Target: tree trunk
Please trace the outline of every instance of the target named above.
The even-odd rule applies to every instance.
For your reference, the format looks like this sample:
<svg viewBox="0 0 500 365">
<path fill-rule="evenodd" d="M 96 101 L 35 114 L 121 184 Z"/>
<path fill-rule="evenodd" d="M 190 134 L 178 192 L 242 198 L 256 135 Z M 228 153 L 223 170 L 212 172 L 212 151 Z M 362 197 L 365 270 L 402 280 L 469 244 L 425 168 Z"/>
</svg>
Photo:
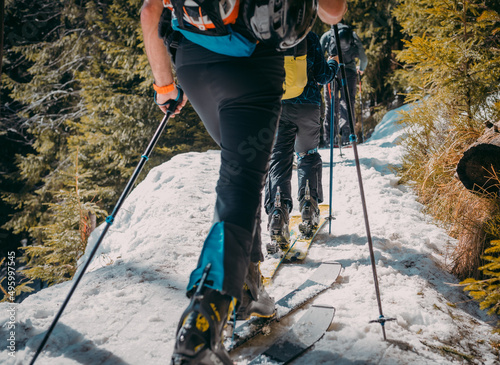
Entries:
<svg viewBox="0 0 500 365">
<path fill-rule="evenodd" d="M 456 170 L 458 177 L 466 188 L 477 193 L 496 194 L 500 194 L 500 122 L 493 124 L 489 124 L 485 133 L 473 144 L 467 149 L 457 165 Z"/>
</svg>

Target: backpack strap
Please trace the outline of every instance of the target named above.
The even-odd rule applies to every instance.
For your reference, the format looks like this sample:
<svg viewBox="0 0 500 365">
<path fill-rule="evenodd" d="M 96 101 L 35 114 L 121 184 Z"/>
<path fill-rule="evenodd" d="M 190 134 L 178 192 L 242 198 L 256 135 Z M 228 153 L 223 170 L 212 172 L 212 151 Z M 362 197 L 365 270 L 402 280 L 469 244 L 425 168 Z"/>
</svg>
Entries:
<svg viewBox="0 0 500 365">
<path fill-rule="evenodd" d="M 175 64 L 175 59 L 176 53 L 179 43 L 183 36 L 180 32 L 174 31 L 171 25 L 172 17 L 172 13 L 169 8 L 164 8 L 162 13 L 158 27 L 158 32 L 159 38 L 163 39 L 164 43 L 168 50 L 170 54 L 172 62 Z"/>
</svg>

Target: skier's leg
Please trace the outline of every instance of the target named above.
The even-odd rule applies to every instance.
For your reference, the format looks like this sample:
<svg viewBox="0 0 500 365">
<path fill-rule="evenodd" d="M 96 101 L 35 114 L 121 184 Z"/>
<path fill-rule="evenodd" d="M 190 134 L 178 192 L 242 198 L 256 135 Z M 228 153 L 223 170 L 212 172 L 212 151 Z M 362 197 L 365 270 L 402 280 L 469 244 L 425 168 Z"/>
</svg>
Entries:
<svg viewBox="0 0 500 365">
<path fill-rule="evenodd" d="M 203 356 L 215 355 L 224 363 L 228 363 L 229 356 L 220 344 L 224 325 L 231 307 L 232 297 L 241 301 L 244 282 L 248 276 L 250 258 L 254 259 L 256 247 L 260 247 L 259 221 L 255 218 L 260 214 L 261 195 L 281 106 L 280 102 L 284 77 L 283 57 L 271 49 L 259 46 L 250 58 L 234 58 L 216 54 L 183 39 L 177 52 L 176 59 L 177 76 L 180 84 L 211 135 L 221 147 L 221 166 L 216 190 L 217 196 L 213 226 L 204 243 L 196 269 L 192 272 L 187 292 L 192 295 L 200 288 L 201 296 L 194 295 L 180 322 L 173 357 L 193 363 L 203 363 Z M 204 282 L 204 268 L 212 266 Z"/>
<path fill-rule="evenodd" d="M 288 120 L 288 104 L 283 104 L 275 143 L 273 148 L 269 166 L 269 172 L 266 180 L 265 197 L 265 208 L 267 213 L 270 214 L 274 204 L 278 187 L 280 188 L 281 201 L 289 204 L 290 211 L 292 208 L 292 202 L 291 181 L 293 166 L 293 156 L 295 140 L 297 129 L 296 125 Z"/>
<path fill-rule="evenodd" d="M 331 88 L 332 82 L 331 84 L 323 86 L 323 90 L 325 103 L 325 111 L 323 125 L 323 139 L 325 142 L 325 147 L 328 147 L 330 143 L 330 139 L 331 117 L 331 93 L 333 93 L 333 90 Z"/>
<path fill-rule="evenodd" d="M 341 138 L 340 134 L 343 117 L 341 105 L 342 95 L 342 89 L 340 86 L 340 82 L 337 78 L 334 83 L 335 108 L 334 113 L 334 138 L 337 145 L 341 146 Z"/>
<path fill-rule="evenodd" d="M 266 183 L 266 197 L 265 206 L 268 217 L 268 228 L 271 238 L 271 244 L 267 246 L 268 253 L 275 253 L 280 248 L 286 248 L 289 243 L 289 213 L 293 208 L 292 199 L 291 182 L 293 166 L 293 155 L 297 126 L 291 121 L 295 119 L 293 104 L 282 104 L 282 111 L 278 131 L 271 158 L 269 171 Z"/>
<path fill-rule="evenodd" d="M 320 106 L 315 104 L 296 104 L 297 110 L 295 114 L 297 118 L 298 132 L 295 146 L 295 150 L 298 156 L 298 164 L 297 169 L 299 188 L 298 196 L 300 204 L 299 208 L 301 212 L 303 224 L 299 227 L 303 233 L 308 234 L 311 228 L 319 222 L 319 212 L 318 203 L 323 201 L 322 174 L 322 161 L 318 149 L 320 125 Z"/>
<path fill-rule="evenodd" d="M 296 116 L 298 128 L 297 138 L 295 144 L 295 151 L 298 156 L 298 164 L 297 169 L 298 173 L 299 191 L 298 196 L 300 201 L 304 197 L 305 193 L 306 181 L 309 180 L 310 195 L 318 201 L 323 202 L 323 194 L 321 178 L 322 162 L 321 157 L 317 150 L 319 142 L 320 124 L 320 106 L 313 104 L 297 104 L 297 109 Z"/>
<path fill-rule="evenodd" d="M 190 290 L 199 279 L 206 260 L 216 261 L 217 270 L 212 269 L 209 278 L 214 288 L 236 298 L 241 298 L 241 292 L 254 242 L 255 220 L 260 204 L 260 199 L 281 106 L 280 99 L 282 91 L 283 73 L 283 58 L 272 50 L 258 47 L 251 58 L 236 59 L 212 53 L 184 40 L 177 52 L 176 66 L 179 80 L 192 104 L 212 135 L 221 147 L 221 164 L 219 180 L 216 187 L 217 197 L 213 231 L 206 240 L 198 268 L 193 272 L 189 285 Z M 199 59 L 200 63 L 194 65 L 183 62 L 185 54 L 189 60 Z"/>
<path fill-rule="evenodd" d="M 263 284 L 259 266 L 260 262 L 264 260 L 261 247 L 261 209 L 259 205 L 255 221 L 255 228 L 253 236 L 253 243 L 245 283 L 243 287 L 242 299 L 238 302 L 237 311 L 237 319 L 247 319 L 251 316 L 269 317 L 275 315 L 275 308 L 274 299 L 271 298 L 266 291 Z"/>
<path fill-rule="evenodd" d="M 348 90 L 350 98 L 352 115 L 353 119 L 354 120 L 352 120 L 354 128 L 356 125 L 355 111 L 354 113 L 357 89 L 357 84 L 358 78 L 357 73 L 352 70 L 347 70 L 346 73 Z M 351 134 L 355 134 L 355 130 L 351 131 L 349 126 L 349 130 Z"/>
</svg>

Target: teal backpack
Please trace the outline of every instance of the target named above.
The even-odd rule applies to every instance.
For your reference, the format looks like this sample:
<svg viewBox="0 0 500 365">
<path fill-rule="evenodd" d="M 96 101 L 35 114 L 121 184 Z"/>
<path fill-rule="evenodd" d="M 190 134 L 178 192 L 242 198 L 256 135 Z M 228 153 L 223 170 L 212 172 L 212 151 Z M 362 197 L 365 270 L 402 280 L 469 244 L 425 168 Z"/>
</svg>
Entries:
<svg viewBox="0 0 500 365">
<path fill-rule="evenodd" d="M 230 56 L 239 57 L 247 57 L 251 55 L 255 49 L 257 42 L 250 40 L 239 33 L 234 31 L 232 27 L 236 22 L 239 15 L 240 0 L 164 0 L 165 9 L 159 26 L 164 28 L 168 27 L 167 22 L 171 23 L 171 30 L 181 33 L 185 38 L 214 52 Z"/>
<path fill-rule="evenodd" d="M 249 57 L 253 52 L 258 42 L 264 43 L 271 46 L 280 51 L 293 47 L 303 40 L 311 28 L 317 16 L 318 0 L 163 0 L 165 8 L 159 26 L 160 35 L 171 49 L 175 44 L 175 38 L 179 39 L 179 35 L 171 35 L 178 32 L 187 39 L 214 52 L 230 56 L 241 57 Z"/>
</svg>

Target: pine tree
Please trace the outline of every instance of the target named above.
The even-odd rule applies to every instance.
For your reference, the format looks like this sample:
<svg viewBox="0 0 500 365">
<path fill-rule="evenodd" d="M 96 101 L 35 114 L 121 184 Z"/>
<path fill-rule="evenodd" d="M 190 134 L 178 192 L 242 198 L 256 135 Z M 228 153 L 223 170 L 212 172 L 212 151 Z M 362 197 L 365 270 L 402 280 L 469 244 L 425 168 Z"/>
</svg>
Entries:
<svg viewBox="0 0 500 365">
<path fill-rule="evenodd" d="M 476 301 L 480 302 L 480 308 L 488 311 L 488 314 L 495 315 L 500 315 L 500 240 L 492 240 L 490 243 L 490 247 L 486 249 L 483 258 L 487 263 L 478 269 L 484 272 L 486 278 L 482 280 L 478 280 L 470 278 L 463 281 L 461 284 L 465 285 L 464 290 L 469 292 L 469 293 Z M 500 333 L 500 322 L 498 322 L 495 332 Z"/>
<path fill-rule="evenodd" d="M 24 278 L 18 279 L 19 274 L 16 274 L 14 279 L 15 283 L 14 288 L 9 281 L 9 274 L 8 276 L 9 268 L 13 270 L 14 266 L 7 264 L 10 262 L 5 260 L 8 255 L 0 259 L 0 271 L 6 275 L 0 276 L 0 291 L 2 295 L 0 301 L 1 302 L 15 302 L 18 297 L 25 293 L 30 293 L 35 290 L 29 285 L 33 283 L 32 280 Z"/>
<path fill-rule="evenodd" d="M 81 31 L 75 30 L 81 28 L 81 22 L 73 11 L 72 2 L 58 3 L 47 1 L 38 3 L 44 11 L 42 17 L 51 19 L 51 29 L 47 31 L 47 37 L 15 48 L 21 59 L 30 64 L 24 77 L 16 79 L 4 76 L 3 79 L 10 91 L 10 95 L 20 106 L 17 113 L 28 133 L 31 149 L 30 153 L 16 156 L 18 171 L 13 178 L 24 186 L 18 194 L 4 195 L 4 199 L 16 208 L 16 212 L 6 227 L 18 233 L 29 230 L 34 226 L 44 222 L 45 203 L 52 198 L 50 191 L 57 190 L 60 185 L 54 172 L 66 169 L 69 165 L 67 158 L 67 145 L 66 141 L 69 131 L 66 121 L 81 116 L 75 71 L 85 63 L 79 54 L 78 41 Z M 35 240 L 40 238 L 31 231 Z"/>
<path fill-rule="evenodd" d="M 21 102 L 16 96 L 23 92 L 16 86 L 30 81 L 32 77 L 29 70 L 35 63 L 28 54 L 24 54 L 23 48 L 32 48 L 55 39 L 59 23 L 57 15 L 60 11 L 60 3 L 47 1 L 39 1 L 34 3 L 22 0 L 18 1 L 7 1 L 5 5 L 3 61 L 2 70 L 2 81 L 0 111 L 0 144 L 2 148 L 2 154 L 0 158 L 0 187 L 1 195 L 17 193 L 19 197 L 23 196 L 23 182 L 17 167 L 15 155 L 26 156 L 35 152 L 32 146 L 33 142 L 33 135 L 29 133 L 28 129 L 37 123 L 29 117 L 37 115 L 32 113 L 28 116 L 30 104 Z M 21 235 L 14 235 L 12 229 L 3 229 L 0 238 L 0 250 L 15 250 L 20 244 L 20 240 L 27 237 L 22 228 L 16 231 Z M 0 226 L 4 225 L 16 211 L 13 207 L 23 205 L 23 199 L 19 198 L 11 204 L 3 199 L 0 203 Z M 33 221 L 27 218 L 28 223 Z"/>
<path fill-rule="evenodd" d="M 348 3 L 349 9 L 345 16 L 345 21 L 354 27 L 356 32 L 363 42 L 368 59 L 368 65 L 363 77 L 365 96 L 370 98 L 369 105 L 373 107 L 382 104 L 390 108 L 397 95 L 403 91 L 403 87 L 393 75 L 394 71 L 400 67 L 395 58 L 395 52 L 403 48 L 401 27 L 392 13 L 399 2 L 394 0 L 376 2 L 364 0 L 355 0 Z"/>
<path fill-rule="evenodd" d="M 25 259 L 29 268 L 21 272 L 29 278 L 39 279 L 50 284 L 67 280 L 72 278 L 77 268 L 78 259 L 82 256 L 85 251 L 89 235 L 95 227 L 96 218 L 107 214 L 95 202 L 98 191 L 82 189 L 89 174 L 80 174 L 78 164 L 78 152 L 76 152 L 72 166 L 68 171 L 60 172 L 62 187 L 57 191 L 51 192 L 53 197 L 52 202 L 46 204 L 48 208 L 47 213 L 57 218 L 51 222 L 33 228 L 42 239 L 43 245 L 30 245 L 25 248 L 26 253 Z"/>
<path fill-rule="evenodd" d="M 498 26 L 500 7 L 497 1 L 469 1 L 460 3 L 443 1 L 411 1 L 407 0 L 400 3 L 395 13 L 404 28 L 404 32 L 412 38 L 405 42 L 405 50 L 398 54 L 398 59 L 406 64 L 409 72 L 405 73 L 411 87 L 410 100 L 419 100 L 425 97 L 438 94 L 454 100 L 457 107 L 470 119 L 475 118 L 490 96 L 499 88 L 500 70 L 500 55 L 498 48 L 500 37 L 500 27 Z"/>
<path fill-rule="evenodd" d="M 27 66 L 22 77 L 13 77 L 11 73 L 5 77 L 11 99 L 18 107 L 9 122 L 15 117 L 26 127 L 30 150 L 16 156 L 17 172 L 11 175 L 12 181 L 24 187 L 17 193 L 3 194 L 3 200 L 16 209 L 6 228 L 18 233 L 29 232 L 30 239 L 25 258 L 31 268 L 25 272 L 31 277 L 56 282 L 70 278 L 75 269 L 76 260 L 81 254 L 86 240 L 78 236 L 76 225 L 81 221 L 79 204 L 90 204 L 81 192 L 92 192 L 92 212 L 103 212 L 113 206 L 162 118 L 162 113 L 153 102 L 151 85 L 153 81 L 143 47 L 139 22 L 141 0 L 103 1 L 42 1 L 37 3 L 50 20 L 50 26 L 44 32 L 45 36 L 35 41 L 19 44 L 10 55 L 10 62 L 14 63 L 21 59 Z M 180 152 L 216 148 L 195 113 L 188 105 L 181 116 L 172 121 L 140 178 L 144 177 L 147 170 Z M 74 155 L 78 156 L 78 173 L 84 180 L 79 182 L 79 198 L 66 178 L 75 174 Z M 26 14 L 32 9 L 26 6 Z"/>
<path fill-rule="evenodd" d="M 106 3 L 90 1 L 86 8 L 86 18 L 92 31 L 87 42 L 92 48 L 92 57 L 85 68 L 77 75 L 82 89 L 82 102 L 87 114 L 71 125 L 74 132 L 68 140 L 71 149 L 79 148 L 82 156 L 82 168 L 92 174 L 92 181 L 101 188 L 105 188 L 100 197 L 106 207 L 114 204 L 120 192 L 124 187 L 163 116 L 158 107 L 154 104 L 152 86 L 153 80 L 143 46 L 142 33 L 140 29 L 139 17 L 142 0 L 119 0 Z M 144 177 L 149 169 L 180 152 L 204 150 L 217 147 L 208 135 L 199 118 L 188 104 L 183 110 L 182 114 L 171 120 L 165 134 L 160 140 L 140 179 Z"/>
</svg>

